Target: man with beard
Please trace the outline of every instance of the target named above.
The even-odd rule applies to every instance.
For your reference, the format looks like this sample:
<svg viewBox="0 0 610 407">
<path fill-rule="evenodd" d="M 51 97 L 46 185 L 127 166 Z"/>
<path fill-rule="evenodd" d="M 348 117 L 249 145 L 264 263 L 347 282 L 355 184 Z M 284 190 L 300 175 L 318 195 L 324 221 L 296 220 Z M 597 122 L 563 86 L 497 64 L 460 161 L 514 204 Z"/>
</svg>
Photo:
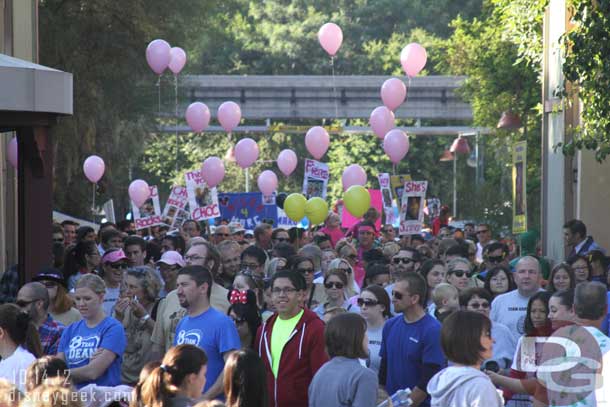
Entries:
<svg viewBox="0 0 610 407">
<path fill-rule="evenodd" d="M 180 270 L 177 281 L 177 294 L 181 306 L 186 309 L 187 315 L 179 322 L 175 332 L 174 345 L 189 344 L 197 346 L 204 350 L 208 358 L 206 377 L 203 398 L 208 400 L 216 398 L 223 393 L 223 376 L 224 364 L 230 352 L 241 348 L 240 338 L 235 325 L 229 317 L 210 306 L 210 300 L 212 281 L 212 276 L 209 270 L 202 266 L 188 266 Z"/>
<path fill-rule="evenodd" d="M 221 265 L 217 279 L 218 283 L 228 289 L 232 286 L 235 276 L 240 268 L 241 261 L 240 257 L 241 251 L 241 246 L 235 240 L 226 240 L 217 245 L 217 248 L 220 254 Z"/>
</svg>

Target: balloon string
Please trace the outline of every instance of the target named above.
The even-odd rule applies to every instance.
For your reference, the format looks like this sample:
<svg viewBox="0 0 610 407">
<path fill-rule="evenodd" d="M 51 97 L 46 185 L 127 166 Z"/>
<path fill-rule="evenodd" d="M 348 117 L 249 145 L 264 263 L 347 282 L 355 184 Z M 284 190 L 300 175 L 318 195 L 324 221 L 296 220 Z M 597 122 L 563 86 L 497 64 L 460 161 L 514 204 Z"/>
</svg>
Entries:
<svg viewBox="0 0 610 407">
<path fill-rule="evenodd" d="M 178 173 L 179 167 L 179 147 L 178 124 L 178 76 L 177 74 L 174 76 L 175 80 L 175 138 L 176 148 L 175 167 L 176 173 Z"/>
<path fill-rule="evenodd" d="M 158 112 L 160 115 L 161 111 L 161 74 L 160 76 L 159 74 L 157 83 L 156 85 L 158 89 Z"/>
<path fill-rule="evenodd" d="M 96 187 L 96 183 L 93 183 L 92 196 L 92 220 L 95 224 L 95 197 Z"/>
<path fill-rule="evenodd" d="M 397 164 L 393 163 L 393 175 L 396 175 L 396 165 Z"/>
<path fill-rule="evenodd" d="M 405 101 L 403 103 L 405 106 L 407 103 L 409 94 L 411 83 L 411 78 L 408 74 L 407 77 L 407 91 L 405 97 Z"/>
<path fill-rule="evenodd" d="M 331 62 L 330 60 L 333 91 L 333 95 L 335 110 L 335 118 L 338 119 L 338 105 L 337 94 L 335 78 L 334 63 L 334 56 L 331 56 Z"/>
</svg>

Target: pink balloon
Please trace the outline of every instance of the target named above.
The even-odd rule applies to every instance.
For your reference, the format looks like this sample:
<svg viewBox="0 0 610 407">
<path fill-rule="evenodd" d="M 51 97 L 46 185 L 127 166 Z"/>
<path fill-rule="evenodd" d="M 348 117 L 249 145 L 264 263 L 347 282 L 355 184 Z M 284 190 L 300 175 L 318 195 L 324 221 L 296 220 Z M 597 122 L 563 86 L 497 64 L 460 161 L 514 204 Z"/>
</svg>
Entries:
<svg viewBox="0 0 610 407">
<path fill-rule="evenodd" d="M 241 119 L 241 110 L 238 104 L 232 101 L 228 101 L 221 104 L 218 109 L 217 116 L 218 114 L 218 119 L 221 125 L 226 132 L 229 133 L 238 125 Z"/>
<path fill-rule="evenodd" d="M 210 112 L 208 107 L 204 103 L 198 102 L 194 102 L 189 105 L 186 111 L 185 116 L 187 122 L 191 128 L 195 132 L 202 132 L 208 127 L 210 119 Z"/>
<path fill-rule="evenodd" d="M 305 141 L 306 148 L 313 157 L 318 160 L 327 152 L 329 145 L 330 141 L 328 132 L 324 128 L 320 126 L 316 126 L 309 129 L 306 134 Z"/>
<path fill-rule="evenodd" d="M 175 75 L 179 74 L 184 67 L 186 63 L 187 57 L 185 52 L 182 48 L 178 47 L 172 47 L 170 50 L 170 57 L 169 68 Z"/>
<path fill-rule="evenodd" d="M 426 64 L 427 59 L 427 55 L 426 51 L 423 46 L 417 43 L 409 43 L 402 51 L 400 57 L 401 64 L 407 76 L 412 77 L 416 76 L 424 67 Z"/>
<path fill-rule="evenodd" d="M 146 58 L 149 66 L 156 74 L 161 75 L 168 66 L 170 62 L 171 57 L 170 53 L 171 49 L 170 45 L 164 40 L 160 39 L 156 39 L 149 43 L 146 50 Z"/>
<path fill-rule="evenodd" d="M 214 156 L 208 158 L 203 162 L 202 167 L 202 175 L 204 180 L 208 186 L 212 188 L 216 186 L 221 183 L 225 175 L 225 169 L 223 161 L 219 158 Z"/>
<path fill-rule="evenodd" d="M 343 34 L 341 28 L 337 25 L 333 23 L 325 23 L 320 29 L 318 33 L 318 38 L 320 43 L 322 47 L 330 56 L 334 56 L 337 52 L 341 46 L 343 39 Z"/>
<path fill-rule="evenodd" d="M 260 191 L 265 195 L 270 195 L 277 189 L 278 183 L 278 179 L 276 175 L 273 171 L 269 170 L 265 170 L 259 175 L 258 180 L 258 186 Z"/>
<path fill-rule="evenodd" d="M 150 196 L 150 190 L 148 185 L 144 180 L 139 179 L 133 181 L 130 185 L 128 190 L 130 198 L 133 202 L 138 208 L 142 206 Z"/>
<path fill-rule="evenodd" d="M 342 176 L 342 181 L 344 192 L 350 187 L 354 185 L 358 185 L 365 186 L 367 182 L 367 175 L 365 171 L 361 166 L 356 164 L 352 164 L 345 169 Z"/>
<path fill-rule="evenodd" d="M 286 149 L 280 152 L 277 159 L 277 164 L 280 170 L 285 176 L 289 176 L 296 168 L 298 161 L 296 153 L 292 150 Z"/>
<path fill-rule="evenodd" d="M 381 97 L 384 104 L 387 108 L 393 111 L 401 105 L 405 101 L 407 90 L 405 85 L 400 79 L 396 78 L 391 78 L 384 82 L 381 88 Z"/>
<path fill-rule="evenodd" d="M 17 139 L 18 138 L 14 137 L 9 141 L 7 155 L 8 155 L 8 159 L 11 165 L 16 169 L 18 168 L 18 146 Z"/>
<path fill-rule="evenodd" d="M 369 122 L 371 127 L 376 135 L 382 140 L 389 131 L 395 127 L 395 117 L 393 112 L 385 106 L 380 106 L 375 108 L 371 114 Z"/>
<path fill-rule="evenodd" d="M 250 138 L 244 138 L 237 143 L 235 147 L 235 158 L 237 163 L 240 167 L 244 169 L 249 167 L 257 161 L 259 154 L 259 150 L 258 146 L 256 142 Z"/>
<path fill-rule="evenodd" d="M 409 139 L 407 135 L 402 131 L 398 129 L 392 129 L 385 137 L 383 143 L 383 147 L 385 152 L 393 163 L 396 164 L 405 157 L 409 149 Z"/>
<path fill-rule="evenodd" d="M 105 171 L 105 164 L 102 158 L 95 155 L 90 156 L 84 161 L 83 168 L 85 175 L 89 181 L 93 183 L 97 183 L 102 177 Z"/>
</svg>

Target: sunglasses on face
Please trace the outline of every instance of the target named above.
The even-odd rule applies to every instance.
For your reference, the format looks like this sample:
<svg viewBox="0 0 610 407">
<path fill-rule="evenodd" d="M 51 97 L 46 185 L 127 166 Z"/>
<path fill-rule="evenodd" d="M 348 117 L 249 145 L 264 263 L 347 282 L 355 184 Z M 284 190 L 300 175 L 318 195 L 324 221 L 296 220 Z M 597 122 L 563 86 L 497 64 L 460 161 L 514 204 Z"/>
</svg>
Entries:
<svg viewBox="0 0 610 407">
<path fill-rule="evenodd" d="M 342 289 L 344 288 L 344 284 L 340 282 L 328 282 L 324 284 L 325 288 L 330 289 L 334 288 L 338 289 Z"/>
<path fill-rule="evenodd" d="M 34 299 L 29 301 L 23 300 L 18 300 L 14 303 L 19 307 L 22 308 L 26 307 L 35 302 L 39 300 L 40 299 Z"/>
<path fill-rule="evenodd" d="M 246 320 L 246 319 L 242 317 L 243 318 L 231 318 L 236 325 L 239 325 L 247 321 Z"/>
<path fill-rule="evenodd" d="M 360 307 L 366 306 L 369 307 L 375 306 L 379 304 L 379 302 L 375 300 L 371 299 L 359 298 L 357 300 L 357 305 Z"/>
<path fill-rule="evenodd" d="M 487 230 L 480 230 L 475 233 L 478 234 L 486 233 L 489 231 Z"/>
<path fill-rule="evenodd" d="M 54 237 L 53 242 L 58 243 L 62 243 L 64 242 L 64 238 L 55 238 Z"/>
<path fill-rule="evenodd" d="M 392 292 L 392 297 L 398 300 L 402 300 L 403 298 L 403 294 L 399 292 L 393 291 Z"/>
<path fill-rule="evenodd" d="M 129 266 L 127 264 L 121 263 L 119 264 L 109 264 L 110 267 L 114 269 L 119 269 L 124 270 L 128 269 Z"/>
<path fill-rule="evenodd" d="M 405 264 L 409 264 L 413 262 L 413 260 L 409 258 L 394 258 L 393 261 L 394 264 L 401 264 L 399 263 Z"/>
<path fill-rule="evenodd" d="M 297 271 L 303 274 L 312 274 L 314 273 L 314 269 L 312 268 L 298 268 Z"/>
<path fill-rule="evenodd" d="M 457 270 L 453 271 L 449 271 L 449 274 L 453 274 L 457 277 L 460 278 L 466 275 L 467 276 L 469 276 L 469 273 L 465 271 L 460 270 Z"/>
<path fill-rule="evenodd" d="M 215 236 L 224 237 L 229 237 L 230 235 L 226 233 L 216 233 Z"/>
<path fill-rule="evenodd" d="M 480 308 L 485 309 L 489 309 L 490 306 L 488 302 L 485 302 L 479 303 L 476 302 L 474 303 L 469 304 L 469 307 L 473 309 L 478 309 Z"/>
</svg>

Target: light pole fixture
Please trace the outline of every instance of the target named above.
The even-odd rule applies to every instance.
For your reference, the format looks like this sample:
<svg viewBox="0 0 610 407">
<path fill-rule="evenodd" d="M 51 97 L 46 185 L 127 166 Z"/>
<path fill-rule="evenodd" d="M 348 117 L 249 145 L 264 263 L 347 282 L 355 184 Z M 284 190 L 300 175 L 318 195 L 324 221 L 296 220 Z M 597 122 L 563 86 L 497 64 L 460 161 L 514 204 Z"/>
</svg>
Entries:
<svg viewBox="0 0 610 407">
<path fill-rule="evenodd" d="M 501 117 L 497 125 L 498 130 L 499 129 L 514 130 L 518 129 L 522 127 L 522 123 L 520 117 L 515 113 L 509 110 L 502 113 Z"/>
</svg>

